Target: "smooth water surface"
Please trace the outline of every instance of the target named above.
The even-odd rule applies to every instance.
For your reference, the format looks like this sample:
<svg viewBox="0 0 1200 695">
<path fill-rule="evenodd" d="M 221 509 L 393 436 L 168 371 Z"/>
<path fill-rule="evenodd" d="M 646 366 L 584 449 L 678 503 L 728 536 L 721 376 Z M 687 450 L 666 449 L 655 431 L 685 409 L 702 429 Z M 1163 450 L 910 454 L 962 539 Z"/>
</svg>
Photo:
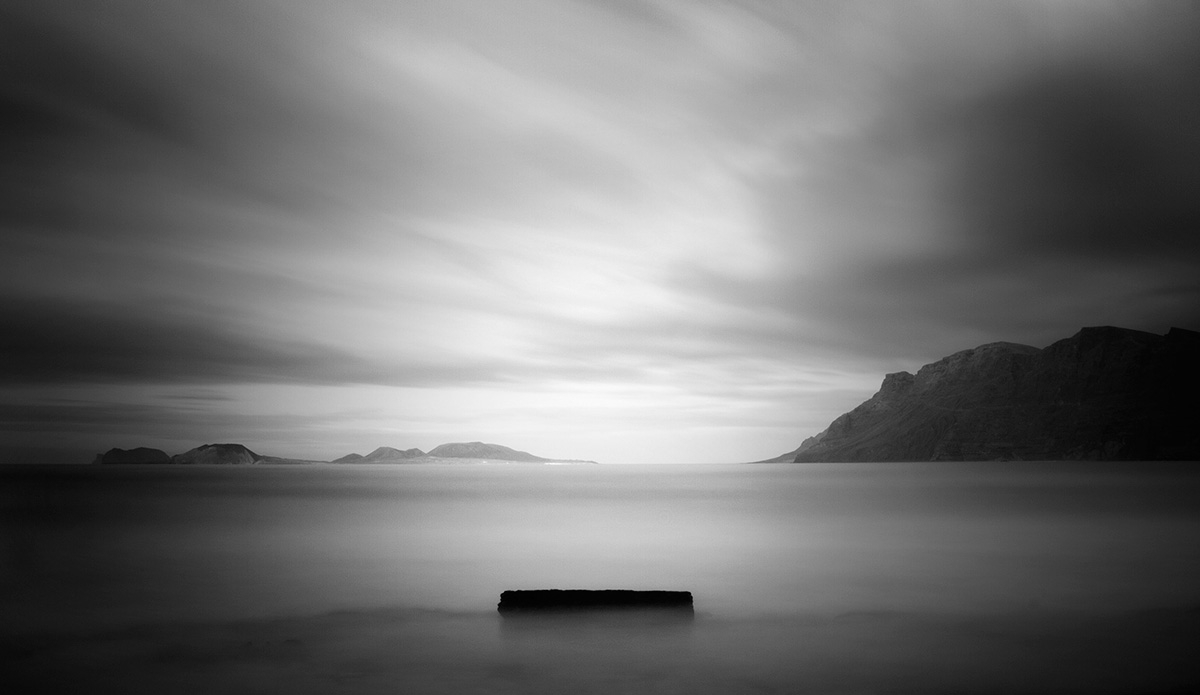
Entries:
<svg viewBox="0 0 1200 695">
<path fill-rule="evenodd" d="M 292 692 L 1126 692 L 1200 687 L 1200 673 L 1191 660 L 1200 639 L 1200 466 L 1174 463 L 929 463 L 718 466 L 495 466 L 9 467 L 0 469 L 0 605 L 6 672 L 68 690 L 81 682 L 127 690 Z M 689 590 L 695 595 L 696 619 L 687 625 L 570 620 L 513 628 L 494 612 L 501 590 L 520 588 L 615 588 Z"/>
</svg>

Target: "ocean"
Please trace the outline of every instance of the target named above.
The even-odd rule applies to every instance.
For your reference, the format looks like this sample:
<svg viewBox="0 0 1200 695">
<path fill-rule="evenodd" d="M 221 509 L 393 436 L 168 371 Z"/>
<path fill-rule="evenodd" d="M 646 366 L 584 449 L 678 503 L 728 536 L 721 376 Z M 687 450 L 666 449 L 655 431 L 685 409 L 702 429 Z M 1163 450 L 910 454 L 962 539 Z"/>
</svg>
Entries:
<svg viewBox="0 0 1200 695">
<path fill-rule="evenodd" d="M 616 465 L 8 466 L 0 469 L 0 687 L 35 684 L 39 692 L 320 693 L 1133 693 L 1200 691 L 1200 465 L 1192 463 L 939 462 L 890 464 Z M 495 611 L 502 590 L 542 588 L 687 590 L 695 597 L 691 621 L 658 621 L 633 615 L 560 617 L 513 622 Z"/>
</svg>

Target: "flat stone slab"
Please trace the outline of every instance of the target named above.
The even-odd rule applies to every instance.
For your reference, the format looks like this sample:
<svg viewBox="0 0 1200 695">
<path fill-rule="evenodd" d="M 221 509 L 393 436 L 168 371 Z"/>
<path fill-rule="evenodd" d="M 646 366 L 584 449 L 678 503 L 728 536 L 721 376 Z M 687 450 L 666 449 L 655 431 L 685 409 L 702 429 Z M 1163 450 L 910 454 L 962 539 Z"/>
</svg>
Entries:
<svg viewBox="0 0 1200 695">
<path fill-rule="evenodd" d="M 627 590 L 538 589 L 534 590 L 507 590 L 502 593 L 497 609 L 502 614 L 586 611 L 632 610 L 680 611 L 691 614 L 693 610 L 693 597 L 689 591 Z"/>
</svg>

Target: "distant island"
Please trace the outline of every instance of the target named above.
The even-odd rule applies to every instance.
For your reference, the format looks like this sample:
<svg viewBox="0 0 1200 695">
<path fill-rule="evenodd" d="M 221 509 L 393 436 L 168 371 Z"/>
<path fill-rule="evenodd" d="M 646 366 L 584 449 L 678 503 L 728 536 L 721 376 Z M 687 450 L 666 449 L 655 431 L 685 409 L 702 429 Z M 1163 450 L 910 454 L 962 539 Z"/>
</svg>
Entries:
<svg viewBox="0 0 1200 695">
<path fill-rule="evenodd" d="M 92 463 L 99 464 L 252 464 L 264 462 L 267 458 L 259 455 L 240 444 L 207 444 L 192 449 L 186 452 L 172 456 L 159 449 L 140 447 L 128 450 L 114 448 L 102 454 L 97 455 Z"/>
<path fill-rule="evenodd" d="M 1173 327 L 1165 336 L 1117 327 L 1091 327 L 1042 349 L 1003 341 L 961 351 L 922 367 L 916 374 L 901 372 L 886 375 L 879 391 L 868 400 L 834 420 L 825 430 L 805 440 L 796 450 L 765 462 L 833 462 L 974 460 L 1200 460 L 1200 333 Z"/>
<path fill-rule="evenodd" d="M 545 458 L 504 446 L 479 442 L 441 444 L 428 452 L 415 448 L 401 450 L 390 447 L 380 447 L 365 456 L 354 453 L 335 459 L 331 463 L 424 463 L 455 462 L 465 460 L 480 462 L 491 461 L 530 463 L 572 463 L 591 464 L 596 462 L 582 460 Z"/>
<path fill-rule="evenodd" d="M 205 444 L 173 457 L 158 449 L 141 447 L 128 450 L 115 448 L 95 457 L 94 464 L 182 464 L 227 465 L 270 464 L 323 464 L 372 463 L 387 464 L 485 463 L 492 462 L 550 464 L 595 464 L 595 461 L 544 458 L 504 446 L 479 442 L 441 444 L 427 453 L 417 448 L 402 450 L 386 446 L 380 447 L 365 456 L 352 453 L 329 462 L 295 459 L 260 455 L 240 444 Z"/>
</svg>

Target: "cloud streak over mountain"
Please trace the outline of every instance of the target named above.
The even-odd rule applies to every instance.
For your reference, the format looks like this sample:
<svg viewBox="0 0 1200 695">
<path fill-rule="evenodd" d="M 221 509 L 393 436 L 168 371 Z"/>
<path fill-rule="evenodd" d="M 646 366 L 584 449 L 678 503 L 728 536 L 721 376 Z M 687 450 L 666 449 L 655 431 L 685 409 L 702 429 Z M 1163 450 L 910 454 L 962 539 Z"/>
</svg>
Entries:
<svg viewBox="0 0 1200 695">
<path fill-rule="evenodd" d="M 874 3 L 376 2 L 345 3 L 14 2 L 0 9 L 0 318 L 0 454 L 25 459 L 144 445 L 179 451 L 209 440 L 230 440 L 289 456 L 316 458 L 383 445 L 427 448 L 441 441 L 484 439 L 557 455 L 606 461 L 747 461 L 787 449 L 874 391 L 881 375 L 995 339 L 1043 345 L 1084 325 L 1114 324 L 1162 333 L 1172 325 L 1200 327 L 1200 144 L 1194 124 L 1200 120 L 1200 12 L 1193 3 L 1031 3 L 979 6 Z"/>
</svg>

